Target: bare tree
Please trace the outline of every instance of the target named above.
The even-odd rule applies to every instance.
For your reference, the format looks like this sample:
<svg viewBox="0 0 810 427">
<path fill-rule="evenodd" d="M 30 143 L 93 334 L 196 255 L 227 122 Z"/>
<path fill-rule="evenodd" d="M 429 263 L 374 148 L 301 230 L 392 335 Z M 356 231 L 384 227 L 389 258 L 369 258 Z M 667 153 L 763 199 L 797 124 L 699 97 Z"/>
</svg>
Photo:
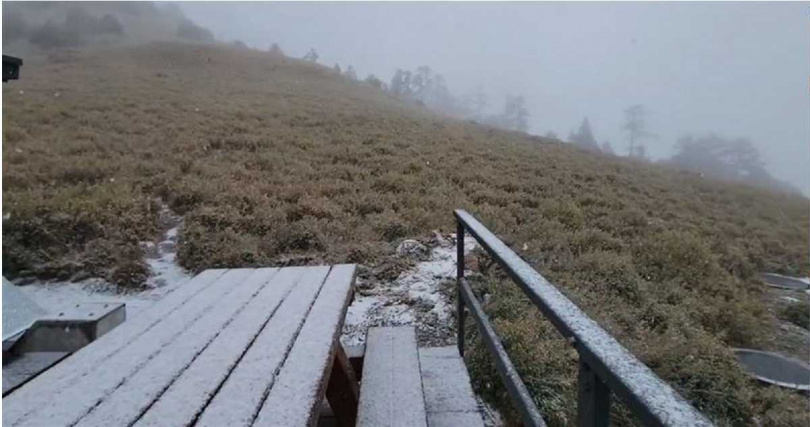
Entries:
<svg viewBox="0 0 810 427">
<path fill-rule="evenodd" d="M 643 158 L 645 155 L 645 147 L 641 144 L 641 140 L 651 136 L 646 127 L 646 117 L 647 113 L 646 108 L 642 105 L 637 104 L 629 107 L 624 111 L 625 115 L 625 121 L 623 128 L 628 132 L 629 140 L 629 144 L 628 153 L 630 157 L 639 157 Z"/>
</svg>

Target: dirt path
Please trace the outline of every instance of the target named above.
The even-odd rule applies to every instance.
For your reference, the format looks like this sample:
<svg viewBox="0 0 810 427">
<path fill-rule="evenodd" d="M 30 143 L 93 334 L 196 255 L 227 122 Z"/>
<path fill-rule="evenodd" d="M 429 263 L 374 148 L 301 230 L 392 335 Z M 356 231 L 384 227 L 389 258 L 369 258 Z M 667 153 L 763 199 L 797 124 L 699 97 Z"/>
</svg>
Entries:
<svg viewBox="0 0 810 427">
<path fill-rule="evenodd" d="M 389 326 L 412 325 L 416 326 L 419 346 L 440 346 L 455 343 L 454 330 L 452 326 L 454 308 L 451 303 L 450 294 L 455 291 L 456 257 L 455 234 L 445 237 L 435 233 L 434 238 L 424 244 L 414 240 L 403 241 L 398 247 L 395 257 L 413 262 L 412 266 L 401 273 L 393 280 L 376 279 L 374 275 L 357 278 L 355 298 L 348 311 L 341 340 L 344 345 L 358 345 L 364 342 L 367 329 L 372 326 Z M 464 252 L 468 253 L 476 247 L 475 241 L 467 241 Z"/>
</svg>

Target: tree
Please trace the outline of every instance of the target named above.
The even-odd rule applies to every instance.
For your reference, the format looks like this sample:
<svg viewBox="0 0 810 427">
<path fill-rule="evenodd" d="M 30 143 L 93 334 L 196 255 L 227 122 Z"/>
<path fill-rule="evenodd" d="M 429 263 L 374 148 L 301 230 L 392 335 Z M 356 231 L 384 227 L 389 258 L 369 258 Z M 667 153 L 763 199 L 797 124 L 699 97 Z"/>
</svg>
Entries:
<svg viewBox="0 0 810 427">
<path fill-rule="evenodd" d="M 525 100 L 523 96 L 508 96 L 506 101 L 503 121 L 508 129 L 510 129 L 525 132 L 528 127 L 528 120 L 529 112 L 525 105 Z"/>
<path fill-rule="evenodd" d="M 402 96 L 405 98 L 411 98 L 413 94 L 411 87 L 412 74 L 409 70 L 404 70 L 402 77 L 402 91 L 403 89 Z"/>
<path fill-rule="evenodd" d="M 594 150 L 599 151 L 599 146 L 596 140 L 593 135 L 587 116 L 581 124 L 577 132 L 572 134 L 570 138 L 570 142 L 590 150 Z"/>
<path fill-rule="evenodd" d="M 404 73 L 402 69 L 397 69 L 394 74 L 389 85 L 391 93 L 396 96 L 402 96 L 404 89 Z"/>
<path fill-rule="evenodd" d="M 750 140 L 746 138 L 729 139 L 715 134 L 709 134 L 696 137 L 688 135 L 680 138 L 676 146 L 676 153 L 669 161 L 682 168 L 695 171 L 718 178 L 737 181 L 743 181 L 776 188 L 777 181 L 766 170 L 759 152 Z"/>
<path fill-rule="evenodd" d="M 304 55 L 303 59 L 310 62 L 317 63 L 317 61 L 319 56 L 314 48 L 312 48 Z"/>
<path fill-rule="evenodd" d="M 96 24 L 96 29 L 98 33 L 105 34 L 114 34 L 118 35 L 123 34 L 123 28 L 122 26 L 116 17 L 110 14 L 105 14 Z"/>
<path fill-rule="evenodd" d="M 80 38 L 78 33 L 74 31 L 69 31 L 55 24 L 51 20 L 47 20 L 43 25 L 35 29 L 29 33 L 28 41 L 34 45 L 44 49 L 69 47 L 78 46 L 80 43 Z"/>
<path fill-rule="evenodd" d="M 344 74 L 345 76 L 351 80 L 357 80 L 357 75 L 355 70 L 352 65 L 349 65 L 346 70 Z"/>
<path fill-rule="evenodd" d="M 338 74 L 342 74 L 342 70 L 339 64 L 335 63 L 334 68 L 333 66 L 333 71 Z"/>
<path fill-rule="evenodd" d="M 276 57 L 283 57 L 285 56 L 282 50 L 277 43 L 273 43 L 270 48 L 269 51 L 270 55 Z"/>
<path fill-rule="evenodd" d="M 213 42 L 214 38 L 213 33 L 207 29 L 197 25 L 193 22 L 185 18 L 179 25 L 176 33 L 176 37 L 193 41 L 206 42 Z"/>
<path fill-rule="evenodd" d="M 488 104 L 488 100 L 487 96 L 480 87 L 471 95 L 469 99 L 469 104 L 471 108 L 476 119 L 481 119 L 483 116 L 483 112 Z"/>
<path fill-rule="evenodd" d="M 613 155 L 615 155 L 615 153 L 612 146 L 609 141 L 604 141 L 601 146 L 601 151 L 606 154 Z"/>
<path fill-rule="evenodd" d="M 385 85 L 383 81 L 378 78 L 374 75 L 370 74 L 366 77 L 365 81 L 366 83 L 375 88 L 383 90 L 385 89 Z"/>
<path fill-rule="evenodd" d="M 544 137 L 551 140 L 559 140 L 559 136 L 554 132 L 552 131 L 550 131 L 546 133 Z"/>
<path fill-rule="evenodd" d="M 623 128 L 628 132 L 629 140 L 629 144 L 628 153 L 630 157 L 645 157 L 645 149 L 641 142 L 641 140 L 652 135 L 646 130 L 646 110 L 644 106 L 636 104 L 629 107 L 624 111 L 625 115 L 625 121 Z"/>
</svg>

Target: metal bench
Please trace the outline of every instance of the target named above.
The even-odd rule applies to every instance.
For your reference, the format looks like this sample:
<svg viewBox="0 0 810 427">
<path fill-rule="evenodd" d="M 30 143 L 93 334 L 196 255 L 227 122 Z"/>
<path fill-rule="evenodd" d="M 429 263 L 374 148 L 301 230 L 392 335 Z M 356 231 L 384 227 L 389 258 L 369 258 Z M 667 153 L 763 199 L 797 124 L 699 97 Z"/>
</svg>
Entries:
<svg viewBox="0 0 810 427">
<path fill-rule="evenodd" d="M 454 346 L 418 349 L 414 327 L 369 328 L 367 339 L 358 413 L 358 426 L 429 426 L 433 427 L 454 426 L 484 426 L 474 398 L 465 366 Z"/>
</svg>

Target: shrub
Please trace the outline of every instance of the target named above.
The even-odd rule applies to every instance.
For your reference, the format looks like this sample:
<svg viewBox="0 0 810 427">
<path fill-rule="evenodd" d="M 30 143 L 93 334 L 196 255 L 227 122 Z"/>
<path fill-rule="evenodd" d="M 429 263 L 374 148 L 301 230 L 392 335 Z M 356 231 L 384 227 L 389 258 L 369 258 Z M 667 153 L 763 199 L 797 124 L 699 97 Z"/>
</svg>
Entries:
<svg viewBox="0 0 810 427">
<path fill-rule="evenodd" d="M 214 39 L 213 33 L 209 30 L 203 27 L 197 25 L 193 22 L 187 19 L 181 22 L 177 28 L 176 35 L 179 38 L 193 41 L 204 42 L 212 42 Z"/>
<path fill-rule="evenodd" d="M 48 49 L 70 47 L 74 47 L 80 45 L 80 37 L 78 32 L 61 27 L 49 20 L 41 26 L 32 30 L 27 41 L 43 49 Z"/>
<path fill-rule="evenodd" d="M 810 330 L 810 305 L 806 302 L 791 302 L 782 307 L 779 313 L 779 317 L 800 327 Z"/>
</svg>

